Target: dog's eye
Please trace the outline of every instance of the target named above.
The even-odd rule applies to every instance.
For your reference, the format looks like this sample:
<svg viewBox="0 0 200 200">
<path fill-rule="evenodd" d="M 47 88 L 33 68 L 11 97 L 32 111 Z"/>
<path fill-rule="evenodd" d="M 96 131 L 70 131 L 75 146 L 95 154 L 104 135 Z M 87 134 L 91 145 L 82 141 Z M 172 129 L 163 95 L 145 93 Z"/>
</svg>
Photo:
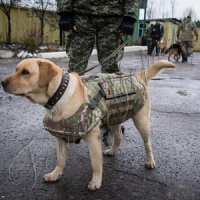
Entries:
<svg viewBox="0 0 200 200">
<path fill-rule="evenodd" d="M 31 73 L 27 70 L 24 70 L 20 73 L 23 75 L 27 75 Z"/>
</svg>

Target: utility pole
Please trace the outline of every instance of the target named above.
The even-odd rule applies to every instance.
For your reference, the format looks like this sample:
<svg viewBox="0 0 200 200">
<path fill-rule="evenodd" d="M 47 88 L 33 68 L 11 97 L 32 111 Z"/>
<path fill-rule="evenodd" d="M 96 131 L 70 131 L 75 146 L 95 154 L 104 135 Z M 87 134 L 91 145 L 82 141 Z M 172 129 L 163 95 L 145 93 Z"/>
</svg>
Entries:
<svg viewBox="0 0 200 200">
<path fill-rule="evenodd" d="M 136 30 L 136 44 L 138 44 L 139 30 L 140 23 L 139 22 L 140 8 L 140 2 L 138 5 L 137 17 Z"/>
</svg>

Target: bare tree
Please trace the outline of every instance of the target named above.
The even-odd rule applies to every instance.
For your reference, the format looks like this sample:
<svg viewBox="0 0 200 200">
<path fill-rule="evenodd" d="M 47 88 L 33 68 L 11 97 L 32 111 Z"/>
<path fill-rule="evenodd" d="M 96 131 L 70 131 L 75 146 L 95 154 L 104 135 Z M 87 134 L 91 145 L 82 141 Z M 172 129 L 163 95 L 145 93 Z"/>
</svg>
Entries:
<svg viewBox="0 0 200 200">
<path fill-rule="evenodd" d="M 186 18 L 187 16 L 191 16 L 192 19 L 194 19 L 196 15 L 194 9 L 192 8 L 188 8 L 184 10 L 183 14 L 183 18 Z"/>
<path fill-rule="evenodd" d="M 6 43 L 9 44 L 11 43 L 12 28 L 11 19 L 11 11 L 12 7 L 16 5 L 20 5 L 21 1 L 22 0 L 0 0 L 0 10 L 2 10 L 5 15 L 6 15 L 8 23 L 8 28 L 7 32 Z"/>
<path fill-rule="evenodd" d="M 166 1 L 160 0 L 159 3 L 158 12 L 158 16 L 156 17 L 161 18 L 165 18 L 169 17 L 169 12 L 167 8 L 169 7 L 165 4 L 168 4 L 168 1 Z"/>
<path fill-rule="evenodd" d="M 176 10 L 176 4 L 177 4 L 176 0 L 171 0 L 171 16 L 173 19 L 174 15 L 174 14 Z"/>
<path fill-rule="evenodd" d="M 30 4 L 30 2 L 25 6 L 31 7 L 32 11 L 32 14 L 39 18 L 40 22 L 40 43 L 43 44 L 44 42 L 44 31 L 45 21 L 48 21 L 52 23 L 52 21 L 56 19 L 56 15 L 54 12 L 49 13 L 50 9 L 51 11 L 55 10 L 55 5 L 56 7 L 55 1 L 51 0 L 33 0 Z M 31 14 L 30 12 L 29 15 Z M 54 15 L 55 15 L 55 16 L 51 16 Z M 49 20 L 50 19 L 52 20 Z"/>
<path fill-rule="evenodd" d="M 169 18 L 170 15 L 168 10 L 164 11 L 163 10 L 161 17 L 164 18 Z"/>
<path fill-rule="evenodd" d="M 159 12 L 159 17 L 165 18 L 166 12 L 166 1 L 160 0 L 159 7 L 159 11 L 158 14 Z"/>
<path fill-rule="evenodd" d="M 148 0 L 147 9 L 147 15 L 148 19 L 153 19 L 155 17 L 156 7 L 155 5 L 156 1 L 157 0 Z"/>
</svg>

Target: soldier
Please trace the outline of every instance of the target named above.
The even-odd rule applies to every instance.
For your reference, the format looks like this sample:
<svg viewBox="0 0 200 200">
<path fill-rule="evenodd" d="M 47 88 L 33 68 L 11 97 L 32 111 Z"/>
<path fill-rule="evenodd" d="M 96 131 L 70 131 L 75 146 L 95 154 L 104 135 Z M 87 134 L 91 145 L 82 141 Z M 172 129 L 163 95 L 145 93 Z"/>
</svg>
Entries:
<svg viewBox="0 0 200 200">
<path fill-rule="evenodd" d="M 188 55 L 189 56 L 192 52 L 194 47 L 193 42 L 193 31 L 196 37 L 196 42 L 198 39 L 198 34 L 197 27 L 195 23 L 191 21 L 191 16 L 189 16 L 179 25 L 176 36 L 178 41 L 180 36 L 181 47 L 182 51 L 182 62 L 187 62 Z M 181 33 L 181 38 L 180 35 L 180 31 Z"/>
<path fill-rule="evenodd" d="M 164 33 L 164 29 L 162 24 L 160 24 L 160 20 L 158 19 L 157 18 L 156 23 L 152 28 L 151 34 L 152 42 L 151 46 L 148 52 L 149 55 L 151 55 L 154 48 L 156 45 L 156 56 L 160 55 L 159 54 L 159 42 L 160 42 L 162 38 Z"/>
<path fill-rule="evenodd" d="M 122 36 L 132 35 L 134 30 L 134 24 L 136 20 L 138 0 L 101 0 L 97 1 L 93 0 L 57 0 L 57 4 L 58 8 L 57 11 L 60 16 L 59 26 L 61 30 L 70 32 L 67 38 L 66 44 L 66 51 L 69 57 L 69 72 L 75 72 L 79 73 L 85 71 L 87 67 L 88 61 L 96 41 L 97 55 L 98 53 L 98 59 L 102 67 L 101 70 L 102 73 L 110 73 L 119 72 L 118 63 L 122 58 L 124 50 L 123 49 L 118 52 L 118 55 L 113 56 L 111 59 L 106 62 L 102 62 L 105 59 L 115 51 L 122 43 Z"/>
<path fill-rule="evenodd" d="M 152 42 L 151 33 L 153 25 L 152 23 L 145 31 L 145 32 L 144 36 L 147 43 L 148 53 L 150 50 L 151 44 Z"/>
</svg>

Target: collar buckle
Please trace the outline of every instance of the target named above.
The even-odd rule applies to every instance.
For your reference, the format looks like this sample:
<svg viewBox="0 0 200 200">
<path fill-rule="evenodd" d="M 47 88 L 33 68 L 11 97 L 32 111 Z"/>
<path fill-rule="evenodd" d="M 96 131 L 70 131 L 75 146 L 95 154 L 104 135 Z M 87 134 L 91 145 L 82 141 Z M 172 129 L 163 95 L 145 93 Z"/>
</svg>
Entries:
<svg viewBox="0 0 200 200">
<path fill-rule="evenodd" d="M 48 104 L 44 105 L 44 107 L 48 109 L 52 109 L 53 107 Z"/>
</svg>

